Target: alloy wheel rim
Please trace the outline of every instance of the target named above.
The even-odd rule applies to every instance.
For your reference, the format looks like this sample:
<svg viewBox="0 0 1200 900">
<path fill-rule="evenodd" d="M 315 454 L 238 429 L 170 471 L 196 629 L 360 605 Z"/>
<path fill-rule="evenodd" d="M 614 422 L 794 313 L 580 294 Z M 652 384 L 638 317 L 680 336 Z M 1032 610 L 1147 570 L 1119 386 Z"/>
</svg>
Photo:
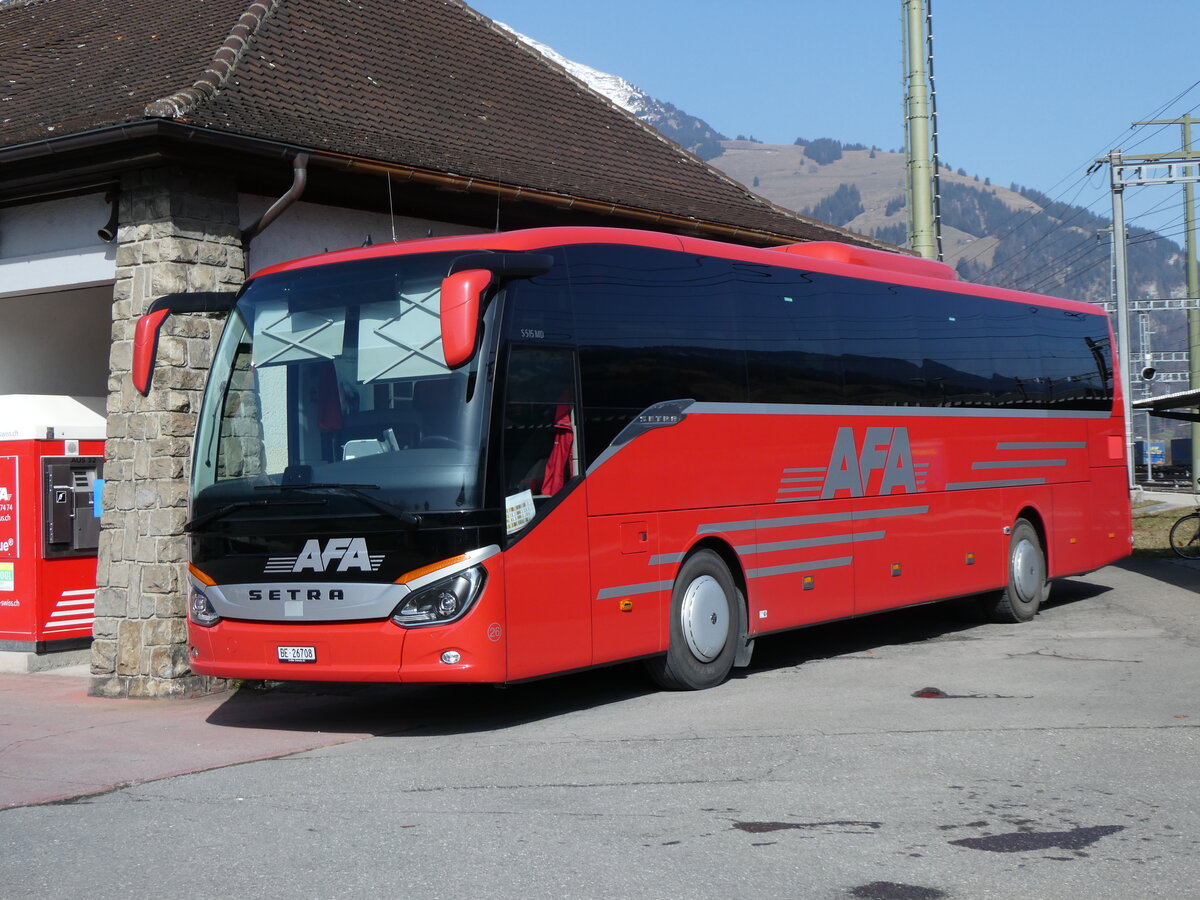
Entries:
<svg viewBox="0 0 1200 900">
<path fill-rule="evenodd" d="M 681 606 L 681 623 L 684 636 L 690 650 L 695 657 L 703 662 L 710 662 L 719 656 L 727 641 L 730 625 L 727 598 L 719 583 L 711 576 L 703 575 L 691 582 L 685 591 Z"/>
</svg>

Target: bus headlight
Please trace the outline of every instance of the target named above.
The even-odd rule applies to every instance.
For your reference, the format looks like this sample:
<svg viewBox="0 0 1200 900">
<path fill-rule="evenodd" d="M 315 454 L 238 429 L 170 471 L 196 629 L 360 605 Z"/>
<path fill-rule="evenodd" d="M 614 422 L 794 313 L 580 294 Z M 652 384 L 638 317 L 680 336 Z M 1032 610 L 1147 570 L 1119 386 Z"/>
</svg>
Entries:
<svg viewBox="0 0 1200 900">
<path fill-rule="evenodd" d="M 190 590 L 189 605 L 189 620 L 197 625 L 209 627 L 219 622 L 221 618 L 206 595 L 198 588 L 194 586 Z"/>
<path fill-rule="evenodd" d="M 471 606 L 481 593 L 486 581 L 486 570 L 481 566 L 474 566 L 426 586 L 412 593 L 393 611 L 391 618 L 397 625 L 442 624 L 460 618 Z"/>
</svg>

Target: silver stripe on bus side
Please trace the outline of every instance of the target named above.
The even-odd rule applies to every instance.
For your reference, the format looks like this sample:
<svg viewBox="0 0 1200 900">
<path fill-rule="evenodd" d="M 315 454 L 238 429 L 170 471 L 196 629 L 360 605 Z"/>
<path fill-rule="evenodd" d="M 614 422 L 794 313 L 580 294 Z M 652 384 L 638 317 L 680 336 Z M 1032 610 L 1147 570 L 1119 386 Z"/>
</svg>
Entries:
<svg viewBox="0 0 1200 900">
<path fill-rule="evenodd" d="M 672 588 L 673 581 L 659 581 L 602 589 L 597 596 L 597 601 L 617 597 L 651 593 Z"/>
<path fill-rule="evenodd" d="M 1046 419 L 1108 419 L 1113 417 L 1112 410 L 1001 409 L 978 407 L 919 407 L 843 405 L 742 403 L 698 402 L 688 408 L 688 415 L 716 414 L 723 415 L 791 415 L 820 416 L 862 416 L 876 418 L 901 417 L 1015 418 Z"/>
<path fill-rule="evenodd" d="M 740 556 L 751 555 L 796 549 L 852 543 L 863 541 L 881 540 L 887 535 L 883 530 L 858 534 L 836 535 L 759 544 L 738 546 L 734 548 Z"/>
<path fill-rule="evenodd" d="M 927 514 L 931 508 L 927 505 L 909 507 L 899 507 L 892 509 L 878 509 L 852 512 L 850 516 L 855 522 L 863 519 L 886 518 L 901 516 Z"/>
<path fill-rule="evenodd" d="M 1043 460 L 1013 460 L 991 461 L 979 461 L 972 463 L 972 470 L 991 469 L 1003 469 L 1037 467 L 1059 467 L 1066 466 L 1068 461 L 1064 459 L 1045 459 Z"/>
<path fill-rule="evenodd" d="M 916 407 L 848 405 L 696 402 L 685 408 L 688 415 L 739 415 L 872 417 L 923 417 L 1065 419 L 1112 419 L 1113 412 L 1102 410 L 1004 409 L 977 407 Z M 589 476 L 623 448 L 636 439 L 636 436 L 621 444 L 607 446 L 586 470 L 585 475 Z"/>
<path fill-rule="evenodd" d="M 752 569 L 748 569 L 746 573 L 748 578 L 757 578 L 839 567 L 850 566 L 853 561 L 853 557 L 842 557 L 822 560 Z"/>
<path fill-rule="evenodd" d="M 1022 479 L 971 482 L 949 483 L 944 488 L 949 491 L 958 490 L 997 488 L 1042 485 L 1047 483 L 1047 478 L 1028 478 Z"/>
<path fill-rule="evenodd" d="M 660 554 L 651 556 L 648 565 L 653 566 L 671 564 L 680 562 L 685 558 L 686 553 L 678 552 L 680 553 Z"/>
<path fill-rule="evenodd" d="M 819 514 L 781 518 L 727 522 L 700 525 L 697 529 L 698 535 L 726 532 L 787 527 L 810 524 L 821 524 L 878 518 L 925 514 L 929 512 L 929 505 L 865 510 L 841 513 Z"/>
<path fill-rule="evenodd" d="M 996 450 L 1027 450 L 1060 449 L 1083 449 L 1087 447 L 1087 441 L 1064 441 L 1060 442 L 997 442 Z"/>
</svg>

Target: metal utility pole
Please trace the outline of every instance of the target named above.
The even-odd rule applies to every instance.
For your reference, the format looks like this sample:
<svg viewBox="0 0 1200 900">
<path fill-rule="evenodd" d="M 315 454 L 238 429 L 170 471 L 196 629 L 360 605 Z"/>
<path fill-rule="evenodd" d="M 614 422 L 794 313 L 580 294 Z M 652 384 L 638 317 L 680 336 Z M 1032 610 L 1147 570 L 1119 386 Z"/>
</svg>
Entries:
<svg viewBox="0 0 1200 900">
<path fill-rule="evenodd" d="M 1096 167 L 1108 164 L 1110 168 L 1113 214 L 1113 266 L 1118 352 L 1125 389 L 1123 393 L 1130 486 L 1134 487 L 1132 463 L 1131 397 L 1134 380 L 1129 349 L 1130 312 L 1131 306 L 1128 296 L 1127 244 L 1124 220 L 1123 191 L 1126 186 L 1159 185 L 1194 185 L 1200 178 L 1190 163 L 1200 158 L 1190 147 L 1190 123 L 1198 120 L 1186 115 L 1183 119 L 1141 124 L 1185 124 L 1185 156 L 1178 153 L 1123 158 L 1120 150 L 1112 150 L 1108 157 L 1096 160 Z M 1188 242 L 1188 299 L 1170 301 L 1172 308 L 1197 309 L 1198 288 L 1195 280 L 1195 224 L 1189 191 L 1184 190 L 1188 201 L 1187 220 Z M 1189 361 L 1191 387 L 1200 391 L 1200 349 L 1190 333 Z M 1193 484 L 1200 469 L 1197 462 L 1198 448 L 1193 441 Z M 1146 309 L 1163 301 L 1143 301 L 1133 305 Z"/>
<path fill-rule="evenodd" d="M 1116 294 L 1116 316 L 1118 347 L 1117 357 L 1120 362 L 1124 385 L 1122 395 L 1127 463 L 1127 478 L 1130 489 L 1135 487 L 1132 430 L 1132 386 L 1129 378 L 1131 357 L 1130 352 L 1126 233 L 1125 229 L 1123 195 L 1125 185 L 1119 176 L 1122 162 L 1121 151 L 1114 148 L 1109 156 L 1113 217 L 1113 265 Z"/>
<path fill-rule="evenodd" d="M 908 155 L 909 241 L 911 248 L 923 257 L 929 259 L 937 259 L 937 244 L 933 218 L 933 171 L 931 157 L 929 105 L 929 93 L 923 49 L 926 43 L 925 18 L 925 0 L 902 0 L 904 15 L 906 70 L 905 76 L 906 86 L 905 112 Z"/>
<path fill-rule="evenodd" d="M 1187 298 L 1200 298 L 1200 276 L 1197 263 L 1197 242 L 1194 194 L 1196 169 L 1185 165 L 1182 169 L 1184 197 Z M 1125 158 L 1125 162 L 1142 162 L 1151 163 L 1167 160 L 1185 160 L 1200 159 L 1200 153 L 1193 152 L 1191 126 L 1200 120 L 1188 114 L 1176 119 L 1133 122 L 1132 125 L 1180 125 L 1182 129 L 1182 151 L 1170 154 L 1159 154 Z M 1189 386 L 1193 389 L 1200 388 L 1200 309 L 1190 308 L 1187 312 L 1189 363 Z M 1192 447 L 1191 471 L 1193 488 L 1197 486 L 1196 478 L 1200 473 L 1200 423 L 1192 422 L 1190 428 Z"/>
<path fill-rule="evenodd" d="M 1149 313 L 1143 311 L 1139 316 L 1139 348 L 1141 356 L 1143 369 L 1153 366 L 1154 361 L 1150 343 L 1150 335 L 1155 333 L 1149 326 Z M 1143 445 L 1145 457 L 1147 483 L 1152 483 L 1154 479 L 1151 426 L 1152 418 L 1149 410 L 1145 410 L 1144 422 Z M 1144 382 L 1141 391 L 1143 398 L 1151 394 L 1150 382 Z"/>
</svg>

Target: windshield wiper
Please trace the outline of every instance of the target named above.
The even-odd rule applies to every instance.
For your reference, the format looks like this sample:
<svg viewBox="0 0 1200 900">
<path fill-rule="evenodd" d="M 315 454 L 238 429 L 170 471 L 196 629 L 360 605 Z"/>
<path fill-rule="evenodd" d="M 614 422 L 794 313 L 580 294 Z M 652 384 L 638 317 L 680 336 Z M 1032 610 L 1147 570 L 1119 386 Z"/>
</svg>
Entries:
<svg viewBox="0 0 1200 900">
<path fill-rule="evenodd" d="M 321 500 L 273 501 L 265 500 L 247 500 L 231 502 L 192 519 L 184 523 L 183 529 L 188 532 L 198 530 L 211 522 L 224 517 L 238 510 L 247 508 L 286 505 L 306 505 L 323 504 L 328 501 Z"/>
<path fill-rule="evenodd" d="M 366 493 L 367 490 L 381 490 L 380 486 L 376 484 L 310 483 L 287 484 L 257 486 L 256 490 L 277 489 L 281 491 L 308 490 L 337 492 L 358 498 L 371 507 L 398 520 L 402 523 L 415 527 L 419 526 L 422 520 L 420 516 L 391 503 Z"/>
</svg>

